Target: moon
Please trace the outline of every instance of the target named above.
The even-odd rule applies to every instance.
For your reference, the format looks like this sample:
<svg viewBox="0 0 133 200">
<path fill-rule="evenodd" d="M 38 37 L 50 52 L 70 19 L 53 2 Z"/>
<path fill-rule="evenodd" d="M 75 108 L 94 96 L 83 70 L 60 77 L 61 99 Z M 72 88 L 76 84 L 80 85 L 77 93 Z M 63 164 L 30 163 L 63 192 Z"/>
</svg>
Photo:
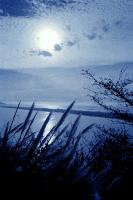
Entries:
<svg viewBox="0 0 133 200">
<path fill-rule="evenodd" d="M 48 28 L 40 30 L 37 34 L 37 35 L 36 39 L 37 38 L 36 42 L 39 49 L 44 50 L 50 51 L 54 49 L 54 47 L 56 44 L 60 44 L 62 40 L 61 35 L 57 30 L 51 28 Z"/>
</svg>

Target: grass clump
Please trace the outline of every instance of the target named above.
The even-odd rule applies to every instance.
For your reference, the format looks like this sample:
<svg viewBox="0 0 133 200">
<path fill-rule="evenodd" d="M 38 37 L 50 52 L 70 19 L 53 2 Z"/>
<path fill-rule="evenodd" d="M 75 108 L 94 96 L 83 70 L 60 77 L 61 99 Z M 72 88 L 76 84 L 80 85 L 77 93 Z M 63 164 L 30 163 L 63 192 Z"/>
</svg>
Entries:
<svg viewBox="0 0 133 200">
<path fill-rule="evenodd" d="M 84 162 L 83 152 L 79 151 L 80 141 L 85 134 L 88 133 L 92 126 L 90 125 L 80 132 L 77 137 L 77 131 L 80 119 L 80 116 L 77 116 L 71 128 L 67 125 L 62 126 L 71 109 L 74 104 L 74 101 L 66 110 L 61 117 L 55 126 L 49 131 L 47 135 L 45 133 L 46 128 L 51 118 L 52 114 L 53 113 L 49 113 L 38 133 L 32 133 L 32 126 L 35 120 L 37 113 L 33 114 L 34 107 L 33 103 L 24 121 L 25 122 L 15 125 L 14 124 L 15 119 L 20 106 L 20 103 L 19 103 L 11 122 L 8 122 L 6 126 L 3 135 L 1 132 L 0 153 L 0 174 L 2 185 L 2 190 L 9 191 L 13 196 L 17 193 L 14 191 L 19 191 L 22 195 L 26 195 L 40 197 L 44 196 L 45 199 L 52 199 L 54 198 L 63 199 L 72 197 L 78 199 L 83 199 L 84 194 L 89 191 L 88 186 L 84 181 L 79 181 L 81 177 L 78 177 L 78 171 Z"/>
<path fill-rule="evenodd" d="M 67 123 L 67 126 L 64 122 L 75 102 L 73 102 L 62 115 L 58 122 L 55 125 L 47 134 L 45 134 L 46 128 L 51 118 L 52 113 L 49 113 L 38 132 L 32 132 L 32 126 L 36 118 L 37 113 L 34 113 L 34 103 L 30 108 L 25 119 L 22 123 L 15 125 L 15 120 L 20 106 L 20 102 L 10 123 L 8 122 L 3 133 L 1 133 L 0 148 L 0 179 L 2 184 L 1 191 L 6 199 L 7 191 L 10 193 L 10 197 L 19 199 L 18 194 L 23 198 L 27 197 L 31 198 L 32 197 L 44 199 L 70 199 L 89 200 L 106 199 L 110 200 L 114 198 L 129 199 L 127 195 L 131 195 L 132 169 L 133 164 L 131 139 L 125 130 L 124 133 L 119 130 L 113 129 L 97 128 L 100 132 L 98 139 L 91 146 L 88 144 L 89 149 L 85 151 L 85 147 L 83 146 L 81 141 L 88 134 L 92 133 L 93 124 L 89 125 L 79 132 L 78 128 L 81 116 L 77 116 L 71 127 Z"/>
</svg>

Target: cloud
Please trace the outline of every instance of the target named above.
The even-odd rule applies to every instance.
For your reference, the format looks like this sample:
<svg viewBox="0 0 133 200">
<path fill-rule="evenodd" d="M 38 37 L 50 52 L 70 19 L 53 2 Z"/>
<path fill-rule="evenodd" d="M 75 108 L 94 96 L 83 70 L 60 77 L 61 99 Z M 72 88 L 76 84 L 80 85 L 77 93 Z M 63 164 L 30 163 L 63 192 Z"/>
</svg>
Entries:
<svg viewBox="0 0 133 200">
<path fill-rule="evenodd" d="M 63 47 L 63 46 L 59 44 L 55 44 L 54 46 L 54 50 L 57 51 L 61 51 Z"/>
<path fill-rule="evenodd" d="M 48 51 L 40 50 L 36 51 L 38 50 L 32 50 L 30 51 L 31 55 L 43 56 L 46 57 L 51 57 L 53 55 Z"/>
<path fill-rule="evenodd" d="M 60 51 L 65 47 L 72 47 L 77 44 L 78 46 L 79 42 L 78 44 L 79 41 L 75 39 L 76 40 L 69 40 L 64 42 L 60 44 L 55 44 L 54 49 L 54 51 Z"/>
<path fill-rule="evenodd" d="M 101 24 L 99 30 L 100 28 L 102 33 L 101 34 L 103 35 L 109 32 L 111 28 L 112 25 L 109 23 L 104 19 L 101 21 Z"/>
<path fill-rule="evenodd" d="M 32 17 L 36 15 L 36 14 L 40 14 L 45 12 L 46 13 L 50 11 L 52 10 L 50 9 L 59 9 L 57 8 L 65 9 L 68 7 L 72 9 L 77 7 L 77 5 L 80 9 L 82 6 L 89 5 L 90 1 L 89 3 L 88 0 L 82 0 L 84 1 L 78 0 L 0 0 L 0 7 L 4 12 L 5 13 L 0 13 L 0 15 L 9 15 L 15 17 Z"/>
<path fill-rule="evenodd" d="M 110 25 L 108 24 L 106 24 L 102 26 L 102 29 L 104 33 L 107 33 L 110 29 Z"/>
<path fill-rule="evenodd" d="M 4 13 L 3 9 L 0 9 L 0 15 L 3 15 Z"/>
<path fill-rule="evenodd" d="M 90 34 L 84 34 L 87 39 L 92 40 L 96 39 L 97 37 L 97 33 L 92 33 Z"/>
<path fill-rule="evenodd" d="M 51 8 L 66 8 L 67 6 L 77 4 L 77 1 L 75 0 L 0 0 L 0 9 L 3 10 L 3 13 L 0 12 L 0 15 L 4 15 L 4 16 L 8 14 L 9 15 L 15 17 L 31 17 L 40 12 L 46 10 L 44 11 L 51 10 Z"/>
<path fill-rule="evenodd" d="M 64 7 L 71 4 L 75 4 L 77 2 L 73 0 L 53 0 L 55 1 L 51 0 L 52 1 L 47 0 L 43 0 L 43 2 L 47 5 L 51 7 L 52 6 L 65 8 Z"/>
<path fill-rule="evenodd" d="M 66 28 L 67 31 L 71 31 L 71 26 L 69 25 L 67 25 Z"/>
<path fill-rule="evenodd" d="M 78 41 L 76 40 L 72 40 L 74 41 L 68 41 L 66 42 L 66 46 L 71 47 L 77 44 Z"/>
<path fill-rule="evenodd" d="M 32 7 L 31 6 L 27 0 L 11 0 L 13 1 L 9 0 L 0 0 L 0 7 L 2 11 L 3 9 L 3 13 L 0 13 L 0 15 L 8 15 L 16 17 L 21 16 L 31 16 L 33 13 Z"/>
<path fill-rule="evenodd" d="M 105 35 L 106 34 L 110 31 L 111 27 L 111 25 L 104 20 L 102 20 L 94 27 L 93 27 L 91 31 L 89 32 L 91 33 L 84 33 L 84 35 L 88 40 L 92 40 L 99 39 L 99 40 L 103 39 L 103 38 Z"/>
<path fill-rule="evenodd" d="M 124 22 L 121 20 L 116 20 L 114 23 L 115 26 L 119 28 L 121 28 L 121 26 L 122 26 Z"/>
<path fill-rule="evenodd" d="M 35 6 L 40 5 L 38 6 L 42 5 L 40 6 L 46 6 L 44 7 L 48 9 L 53 7 L 60 8 L 64 8 L 69 5 L 72 5 L 77 3 L 77 0 L 29 0 L 27 1 L 32 2 L 32 5 Z"/>
</svg>

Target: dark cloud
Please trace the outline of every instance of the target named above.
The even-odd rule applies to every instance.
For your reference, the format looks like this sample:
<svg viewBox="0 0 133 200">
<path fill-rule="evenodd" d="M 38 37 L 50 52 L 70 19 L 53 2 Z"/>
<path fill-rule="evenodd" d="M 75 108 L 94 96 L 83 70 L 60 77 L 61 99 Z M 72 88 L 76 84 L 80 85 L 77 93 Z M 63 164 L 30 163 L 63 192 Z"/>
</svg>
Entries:
<svg viewBox="0 0 133 200">
<path fill-rule="evenodd" d="M 54 50 L 57 51 L 61 51 L 63 47 L 62 45 L 56 44 L 54 46 Z"/>
<path fill-rule="evenodd" d="M 78 46 L 78 40 L 68 41 L 70 40 L 63 42 L 65 43 L 59 44 L 55 44 L 54 47 L 54 51 L 60 51 L 64 48 L 62 47 L 71 47 L 77 44 Z"/>
<path fill-rule="evenodd" d="M 71 26 L 69 25 L 67 25 L 66 28 L 67 31 L 71 31 Z"/>
<path fill-rule="evenodd" d="M 39 11 L 40 13 L 40 9 L 45 11 L 50 9 L 51 11 L 51 8 L 66 8 L 66 6 L 78 4 L 76 0 L 0 0 L 0 9 L 4 11 L 0 13 L 1 16 L 11 15 L 9 16 L 19 17 L 23 16 L 27 17 L 31 17 L 35 15 Z"/>
<path fill-rule="evenodd" d="M 108 23 L 103 19 L 104 20 L 102 20 L 98 23 L 96 23 L 98 24 L 94 26 L 96 27 L 93 27 L 91 31 L 89 32 L 91 33 L 85 33 L 84 35 L 88 40 L 92 40 L 99 39 L 100 40 L 104 38 L 105 34 L 106 34 L 110 31 L 111 27 L 112 26 Z"/>
<path fill-rule="evenodd" d="M 103 18 L 100 24 L 102 25 L 100 25 L 101 29 L 102 32 L 105 33 L 109 32 L 110 28 L 111 28 L 109 23 L 104 19 Z"/>
<path fill-rule="evenodd" d="M 40 50 L 36 51 L 38 50 L 32 50 L 30 51 L 31 55 L 43 56 L 46 57 L 51 57 L 53 55 L 48 51 Z"/>
<path fill-rule="evenodd" d="M 84 34 L 87 39 L 92 40 L 96 39 L 97 37 L 97 33 L 92 33 L 90 34 Z"/>
<path fill-rule="evenodd" d="M 73 0 L 41 0 L 40 2 L 46 5 L 48 9 L 50 7 L 51 7 L 55 6 L 53 7 L 63 8 L 68 5 L 73 4 L 75 4 L 77 2 Z"/>
<path fill-rule="evenodd" d="M 3 15 L 4 13 L 3 9 L 0 9 L 0 15 Z"/>
<path fill-rule="evenodd" d="M 110 29 L 110 25 L 108 24 L 106 24 L 102 26 L 102 29 L 104 33 L 107 33 Z"/>
<path fill-rule="evenodd" d="M 79 42 L 76 40 L 72 41 L 68 41 L 66 42 L 66 46 L 71 47 L 77 44 Z"/>
<path fill-rule="evenodd" d="M 114 22 L 114 25 L 117 27 L 121 28 L 122 24 L 123 26 L 123 21 L 122 20 L 118 20 Z"/>
<path fill-rule="evenodd" d="M 79 41 L 75 39 L 76 40 L 70 40 L 66 41 L 63 43 L 59 44 L 55 44 L 54 49 L 56 51 L 60 51 L 64 48 L 62 47 L 71 47 L 77 44 L 78 45 L 79 45 Z"/>
<path fill-rule="evenodd" d="M 0 13 L 0 15 L 4 16 L 6 15 L 15 16 L 13 17 L 22 16 L 29 16 L 33 15 L 33 10 L 31 6 L 28 2 L 27 0 L 0 0 L 0 9 L 4 11 Z"/>
</svg>

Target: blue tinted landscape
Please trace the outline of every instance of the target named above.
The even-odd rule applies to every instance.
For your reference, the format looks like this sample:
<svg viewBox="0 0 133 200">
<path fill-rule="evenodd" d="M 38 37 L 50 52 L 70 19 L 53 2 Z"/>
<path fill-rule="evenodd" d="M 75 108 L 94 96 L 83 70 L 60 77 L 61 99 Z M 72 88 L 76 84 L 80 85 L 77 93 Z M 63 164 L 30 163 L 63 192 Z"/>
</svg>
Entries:
<svg viewBox="0 0 133 200">
<path fill-rule="evenodd" d="M 15 199 L 21 198 L 50 199 L 56 199 L 93 200 L 132 199 L 133 165 L 133 85 L 133 2 L 129 0 L 108 1 L 104 0 L 74 0 L 0 0 L 0 163 L 1 197 L 8 198 L 8 194 Z"/>
</svg>

